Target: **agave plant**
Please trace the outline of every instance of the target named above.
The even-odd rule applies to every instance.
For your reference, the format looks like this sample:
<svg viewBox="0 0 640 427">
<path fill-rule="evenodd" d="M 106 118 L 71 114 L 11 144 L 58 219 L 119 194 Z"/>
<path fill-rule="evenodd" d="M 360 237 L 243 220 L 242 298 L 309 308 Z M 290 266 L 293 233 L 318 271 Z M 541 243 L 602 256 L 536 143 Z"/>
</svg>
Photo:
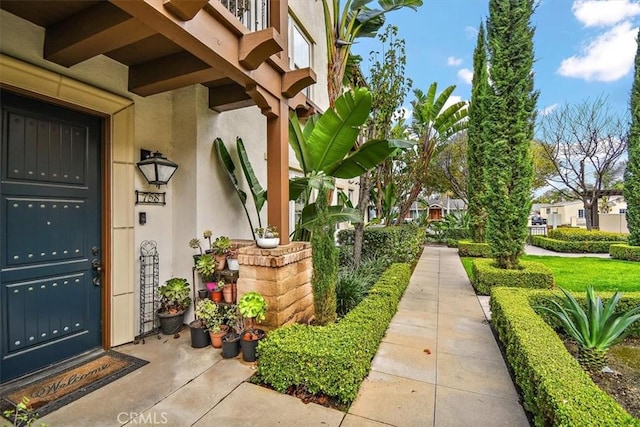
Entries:
<svg viewBox="0 0 640 427">
<path fill-rule="evenodd" d="M 546 300 L 552 304 L 554 308 L 540 306 L 539 308 L 552 314 L 559 320 L 566 333 L 576 340 L 579 346 L 578 362 L 588 371 L 598 371 L 605 367 L 607 362 L 607 353 L 611 346 L 625 338 L 628 327 L 636 321 L 640 320 L 640 306 L 624 313 L 615 313 L 615 308 L 623 294 L 619 292 L 609 299 L 605 305 L 600 297 L 596 297 L 593 287 L 589 286 L 587 290 L 587 301 L 586 312 L 572 295 L 564 289 L 560 288 L 565 297 L 559 302 L 551 299 Z"/>
</svg>

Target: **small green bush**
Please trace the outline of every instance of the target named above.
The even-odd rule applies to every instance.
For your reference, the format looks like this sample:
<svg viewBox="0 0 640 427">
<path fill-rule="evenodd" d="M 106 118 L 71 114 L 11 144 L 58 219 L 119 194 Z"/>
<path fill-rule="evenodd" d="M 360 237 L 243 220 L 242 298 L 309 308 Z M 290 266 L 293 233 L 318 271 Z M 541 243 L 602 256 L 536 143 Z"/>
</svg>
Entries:
<svg viewBox="0 0 640 427">
<path fill-rule="evenodd" d="M 342 317 L 358 305 L 367 294 L 369 290 L 376 282 L 388 266 L 384 259 L 363 259 L 359 268 L 355 269 L 352 263 L 340 267 L 338 274 L 338 280 L 336 285 L 337 311 L 338 316 Z"/>
<path fill-rule="evenodd" d="M 452 248 L 458 248 L 459 242 L 459 240 L 453 239 L 447 239 L 446 241 L 447 247 Z"/>
<path fill-rule="evenodd" d="M 390 263 L 413 263 L 422 249 L 425 239 L 425 228 L 410 224 L 405 224 L 401 226 L 379 227 L 366 227 L 364 231 L 364 238 L 362 252 L 362 258 L 388 258 Z M 354 240 L 354 229 L 347 229 L 338 231 L 338 244 L 342 246 L 352 247 Z"/>
<path fill-rule="evenodd" d="M 271 331 L 266 339 L 261 341 L 258 348 L 260 356 L 257 374 L 260 380 L 270 385 L 279 392 L 283 392 L 291 386 L 302 386 L 311 393 L 322 393 L 336 398 L 345 403 L 350 403 L 355 399 L 360 385 L 370 369 L 371 361 L 376 352 L 390 322 L 397 309 L 397 305 L 408 284 L 411 273 L 408 264 L 394 264 L 385 272 L 371 289 L 368 296 L 354 309 L 336 324 L 321 327 L 296 324 Z"/>
<path fill-rule="evenodd" d="M 571 241 L 559 240 L 542 236 L 532 236 L 532 245 L 557 252 L 572 253 L 608 253 L 611 245 L 619 243 L 616 241 L 583 241 L 579 240 Z"/>
<path fill-rule="evenodd" d="M 491 294 L 492 288 L 501 286 L 508 287 L 541 288 L 552 288 L 554 284 L 553 272 L 541 263 L 530 261 L 520 261 L 521 269 L 515 270 L 506 270 L 495 267 L 495 261 L 491 259 L 478 258 L 473 261 L 472 274 L 473 277 L 472 282 L 478 293 L 485 295 Z"/>
<path fill-rule="evenodd" d="M 459 256 L 464 257 L 476 257 L 491 258 L 491 251 L 490 246 L 486 243 L 477 243 L 467 240 L 462 240 L 458 242 L 458 250 Z"/>
<path fill-rule="evenodd" d="M 627 234 L 600 231 L 598 230 L 588 230 L 580 228 L 560 228 L 553 230 L 548 231 L 548 237 L 553 239 L 567 241 L 609 242 L 617 241 L 618 242 L 626 242 L 628 238 Z"/>
<path fill-rule="evenodd" d="M 600 389 L 567 351 L 556 333 L 531 307 L 534 303 L 552 294 L 548 291 L 529 290 L 508 288 L 495 288 L 491 296 L 492 323 L 505 349 L 507 360 L 513 371 L 516 382 L 522 391 L 525 408 L 533 414 L 535 426 L 640 426 L 640 420 L 634 418 L 621 407 L 606 393 Z"/>
<path fill-rule="evenodd" d="M 640 261 L 640 246 L 632 246 L 625 244 L 612 244 L 609 248 L 609 253 L 612 258 L 630 261 Z"/>
</svg>

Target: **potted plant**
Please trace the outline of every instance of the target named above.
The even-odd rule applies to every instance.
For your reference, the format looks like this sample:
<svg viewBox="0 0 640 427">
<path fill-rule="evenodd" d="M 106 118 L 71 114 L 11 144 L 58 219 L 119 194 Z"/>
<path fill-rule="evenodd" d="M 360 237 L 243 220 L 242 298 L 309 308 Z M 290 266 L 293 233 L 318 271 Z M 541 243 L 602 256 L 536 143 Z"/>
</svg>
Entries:
<svg viewBox="0 0 640 427">
<path fill-rule="evenodd" d="M 220 280 L 219 282 L 210 282 L 206 284 L 208 291 L 209 291 L 210 299 L 215 302 L 218 303 L 223 301 L 223 289 L 225 286 L 224 281 Z"/>
<path fill-rule="evenodd" d="M 197 260 L 202 256 L 203 252 L 200 240 L 197 238 L 192 238 L 189 242 L 189 247 L 190 247 L 194 249 L 198 249 L 199 253 L 193 255 L 194 261 L 194 263 L 197 263 Z"/>
<path fill-rule="evenodd" d="M 259 247 L 269 249 L 277 247 L 279 243 L 279 234 L 276 226 L 269 225 L 265 228 L 259 227 L 255 229 L 256 235 L 256 243 Z"/>
<path fill-rule="evenodd" d="M 158 316 L 160 321 L 162 333 L 168 335 L 175 334 L 181 329 L 184 319 L 184 313 L 186 309 L 191 302 L 190 293 L 190 286 L 186 279 L 182 278 L 171 278 L 165 282 L 165 284 L 159 287 L 157 291 L 160 297 L 160 308 L 158 311 Z"/>
<path fill-rule="evenodd" d="M 224 270 L 226 261 L 227 254 L 231 246 L 231 241 L 229 237 L 225 236 L 221 236 L 216 238 L 212 246 L 214 255 L 215 255 L 217 263 L 217 270 Z"/>
<path fill-rule="evenodd" d="M 205 325 L 208 329 L 211 340 L 211 345 L 215 348 L 222 348 L 222 338 L 228 331 L 228 326 L 224 324 L 225 316 L 224 310 L 221 306 L 210 300 L 202 300 L 197 303 L 195 312 L 197 317 L 202 320 Z"/>
<path fill-rule="evenodd" d="M 238 310 L 240 314 L 245 319 L 246 327 L 241 333 L 241 344 L 243 355 L 243 360 L 247 362 L 254 362 L 257 358 L 256 352 L 258 341 L 264 337 L 265 333 L 264 331 L 256 328 L 256 324 L 265 319 L 267 307 L 266 301 L 260 293 L 255 291 L 251 291 L 244 294 L 238 302 Z"/>
<path fill-rule="evenodd" d="M 202 282 L 206 284 L 214 281 L 215 274 L 216 268 L 216 261 L 213 255 L 205 253 L 197 260 L 195 267 L 196 271 L 201 275 Z"/>
<path fill-rule="evenodd" d="M 190 329 L 191 345 L 194 348 L 200 348 L 207 347 L 210 343 L 210 336 L 208 332 L 208 328 L 201 319 L 196 319 L 189 324 Z"/>
<path fill-rule="evenodd" d="M 239 270 L 238 253 L 238 249 L 237 247 L 233 247 L 229 249 L 227 256 L 227 269 L 235 271 Z"/>
<path fill-rule="evenodd" d="M 237 357 L 240 351 L 240 336 L 237 332 L 244 329 L 244 319 L 239 315 L 237 305 L 233 304 L 227 307 L 225 314 L 227 324 L 229 325 L 229 329 L 226 335 L 222 339 L 222 358 L 233 358 Z"/>
</svg>

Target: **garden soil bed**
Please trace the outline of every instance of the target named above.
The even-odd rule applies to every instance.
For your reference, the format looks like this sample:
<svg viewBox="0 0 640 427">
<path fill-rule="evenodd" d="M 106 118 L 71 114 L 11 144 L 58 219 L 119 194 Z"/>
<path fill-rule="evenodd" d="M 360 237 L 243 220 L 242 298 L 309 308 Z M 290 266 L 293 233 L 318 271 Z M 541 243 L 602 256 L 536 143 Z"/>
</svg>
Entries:
<svg viewBox="0 0 640 427">
<path fill-rule="evenodd" d="M 635 417 L 640 419 L 640 339 L 628 339 L 613 347 L 608 354 L 608 367 L 615 372 L 611 373 L 600 373 L 590 374 L 593 381 L 603 390 L 611 396 L 628 412 Z M 577 354 L 577 346 L 574 342 L 564 339 L 565 345 L 570 353 L 575 357 Z"/>
<path fill-rule="evenodd" d="M 343 403 L 332 397 L 320 393 L 318 394 L 312 394 L 303 386 L 291 386 L 286 390 L 285 394 L 298 398 L 305 404 L 314 403 L 329 408 L 339 410 L 343 412 L 347 412 L 349 405 Z M 255 375 L 250 378 L 251 383 L 273 390 L 273 387 L 261 381 L 259 376 Z"/>
</svg>

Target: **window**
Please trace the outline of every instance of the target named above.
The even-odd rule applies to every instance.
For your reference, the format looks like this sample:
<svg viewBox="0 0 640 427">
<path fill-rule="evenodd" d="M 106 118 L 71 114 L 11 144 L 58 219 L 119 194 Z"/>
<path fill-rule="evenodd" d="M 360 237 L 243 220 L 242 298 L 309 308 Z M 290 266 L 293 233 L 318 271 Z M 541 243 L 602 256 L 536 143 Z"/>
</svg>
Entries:
<svg viewBox="0 0 640 427">
<path fill-rule="evenodd" d="M 546 213 L 549 214 L 551 213 L 551 208 L 549 207 L 547 208 L 546 209 Z"/>
<path fill-rule="evenodd" d="M 311 53 L 312 45 L 308 38 L 294 19 L 290 15 L 289 20 L 289 48 L 290 68 L 297 69 L 312 67 L 311 58 Z M 305 92 L 307 97 L 311 97 L 311 87 L 306 87 Z"/>
<path fill-rule="evenodd" d="M 620 208 L 619 210 L 619 214 L 625 214 L 626 216 L 627 209 L 625 208 Z"/>
<path fill-rule="evenodd" d="M 578 209 L 578 218 L 580 219 L 584 219 L 585 217 L 585 210 L 583 209 Z"/>
<path fill-rule="evenodd" d="M 354 197 L 354 190 L 352 189 L 348 189 L 348 197 L 349 201 L 353 204 L 355 204 Z"/>
</svg>

